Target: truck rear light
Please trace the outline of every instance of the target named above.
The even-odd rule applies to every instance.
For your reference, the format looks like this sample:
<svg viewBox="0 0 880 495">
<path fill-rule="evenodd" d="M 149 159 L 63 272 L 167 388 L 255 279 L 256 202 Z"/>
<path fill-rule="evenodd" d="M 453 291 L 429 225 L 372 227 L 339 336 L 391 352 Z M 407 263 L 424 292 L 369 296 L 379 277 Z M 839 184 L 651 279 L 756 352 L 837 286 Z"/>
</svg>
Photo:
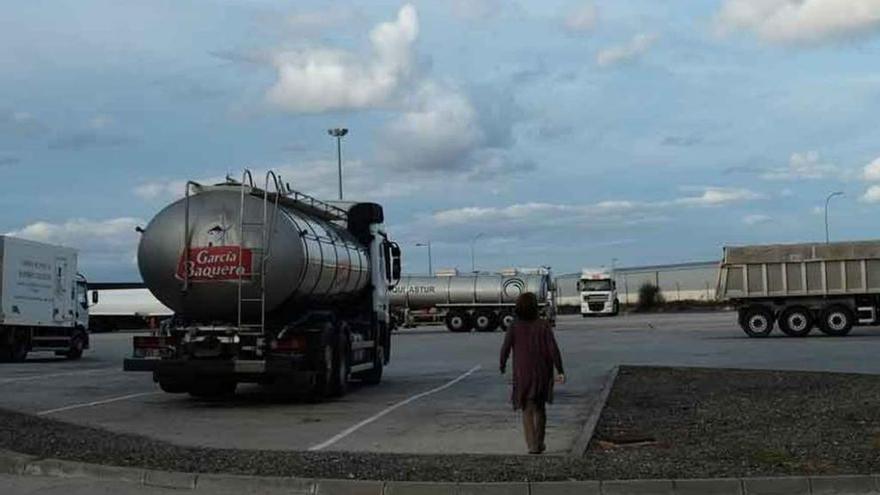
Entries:
<svg viewBox="0 0 880 495">
<path fill-rule="evenodd" d="M 133 338 L 133 353 L 135 357 L 148 357 L 159 356 L 162 351 L 177 345 L 177 339 L 173 337 L 163 336 L 139 336 Z"/>
<path fill-rule="evenodd" d="M 287 337 L 273 341 L 270 348 L 274 351 L 285 352 L 295 352 L 304 350 L 306 347 L 306 343 L 305 336 L 297 335 L 299 336 L 293 336 Z"/>
</svg>

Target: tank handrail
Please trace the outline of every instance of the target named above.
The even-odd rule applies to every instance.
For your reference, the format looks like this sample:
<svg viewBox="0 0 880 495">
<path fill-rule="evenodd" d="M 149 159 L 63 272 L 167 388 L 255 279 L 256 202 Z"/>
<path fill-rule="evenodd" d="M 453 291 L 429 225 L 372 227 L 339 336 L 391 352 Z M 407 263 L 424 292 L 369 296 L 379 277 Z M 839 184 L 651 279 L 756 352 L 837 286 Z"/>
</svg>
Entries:
<svg viewBox="0 0 880 495">
<path fill-rule="evenodd" d="M 252 189 L 255 188 L 255 187 L 252 174 L 250 169 L 245 168 L 243 171 L 241 184 L 244 185 L 246 179 L 248 180 L 249 184 Z"/>
</svg>

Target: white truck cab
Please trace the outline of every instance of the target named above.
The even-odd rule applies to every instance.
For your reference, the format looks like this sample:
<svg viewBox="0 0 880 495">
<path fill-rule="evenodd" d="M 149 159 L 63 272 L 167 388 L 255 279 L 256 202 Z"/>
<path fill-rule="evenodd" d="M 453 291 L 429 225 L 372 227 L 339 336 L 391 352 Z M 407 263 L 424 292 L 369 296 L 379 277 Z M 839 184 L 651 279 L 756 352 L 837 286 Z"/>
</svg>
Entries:
<svg viewBox="0 0 880 495">
<path fill-rule="evenodd" d="M 584 269 L 578 284 L 578 290 L 581 295 L 581 313 L 583 317 L 594 315 L 607 315 L 614 316 L 618 315 L 620 306 L 617 292 L 616 283 L 612 275 L 604 270 Z"/>
</svg>

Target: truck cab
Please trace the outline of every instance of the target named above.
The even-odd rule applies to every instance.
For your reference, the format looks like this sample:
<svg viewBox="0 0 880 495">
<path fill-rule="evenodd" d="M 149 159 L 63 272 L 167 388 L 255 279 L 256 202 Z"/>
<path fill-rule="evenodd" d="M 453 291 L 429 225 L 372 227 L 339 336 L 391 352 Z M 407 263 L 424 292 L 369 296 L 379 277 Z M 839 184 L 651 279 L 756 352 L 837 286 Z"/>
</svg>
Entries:
<svg viewBox="0 0 880 495">
<path fill-rule="evenodd" d="M 581 313 L 584 318 L 593 315 L 606 315 L 615 316 L 619 314 L 619 302 L 615 280 L 611 274 L 604 271 L 584 270 L 578 284 L 578 290 L 581 296 Z"/>
</svg>

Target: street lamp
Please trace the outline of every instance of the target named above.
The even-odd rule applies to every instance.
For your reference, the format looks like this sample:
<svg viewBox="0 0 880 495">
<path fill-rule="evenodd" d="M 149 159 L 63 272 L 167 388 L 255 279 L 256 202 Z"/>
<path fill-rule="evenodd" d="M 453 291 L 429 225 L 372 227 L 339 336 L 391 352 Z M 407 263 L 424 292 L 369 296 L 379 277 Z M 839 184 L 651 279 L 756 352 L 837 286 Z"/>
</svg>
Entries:
<svg viewBox="0 0 880 495">
<path fill-rule="evenodd" d="M 474 237 L 471 242 L 471 248 L 472 268 L 472 272 L 476 272 L 475 265 L 475 247 L 476 241 L 484 235 L 485 234 L 481 232 L 475 236 Z"/>
<path fill-rule="evenodd" d="M 429 241 L 425 243 L 415 243 L 416 247 L 427 247 L 428 253 L 428 275 L 433 277 L 432 261 L 431 242 Z"/>
<path fill-rule="evenodd" d="M 828 210 L 830 201 L 833 197 L 840 196 L 844 196 L 844 192 L 839 191 L 831 193 L 827 196 L 825 204 L 825 209 L 824 213 L 825 225 L 826 243 L 830 243 L 830 239 L 828 219 Z"/>
<path fill-rule="evenodd" d="M 342 168 L 341 153 L 341 140 L 348 132 L 348 128 L 332 128 L 327 131 L 329 135 L 336 138 L 337 142 L 338 173 L 339 201 L 343 200 Z"/>
</svg>

